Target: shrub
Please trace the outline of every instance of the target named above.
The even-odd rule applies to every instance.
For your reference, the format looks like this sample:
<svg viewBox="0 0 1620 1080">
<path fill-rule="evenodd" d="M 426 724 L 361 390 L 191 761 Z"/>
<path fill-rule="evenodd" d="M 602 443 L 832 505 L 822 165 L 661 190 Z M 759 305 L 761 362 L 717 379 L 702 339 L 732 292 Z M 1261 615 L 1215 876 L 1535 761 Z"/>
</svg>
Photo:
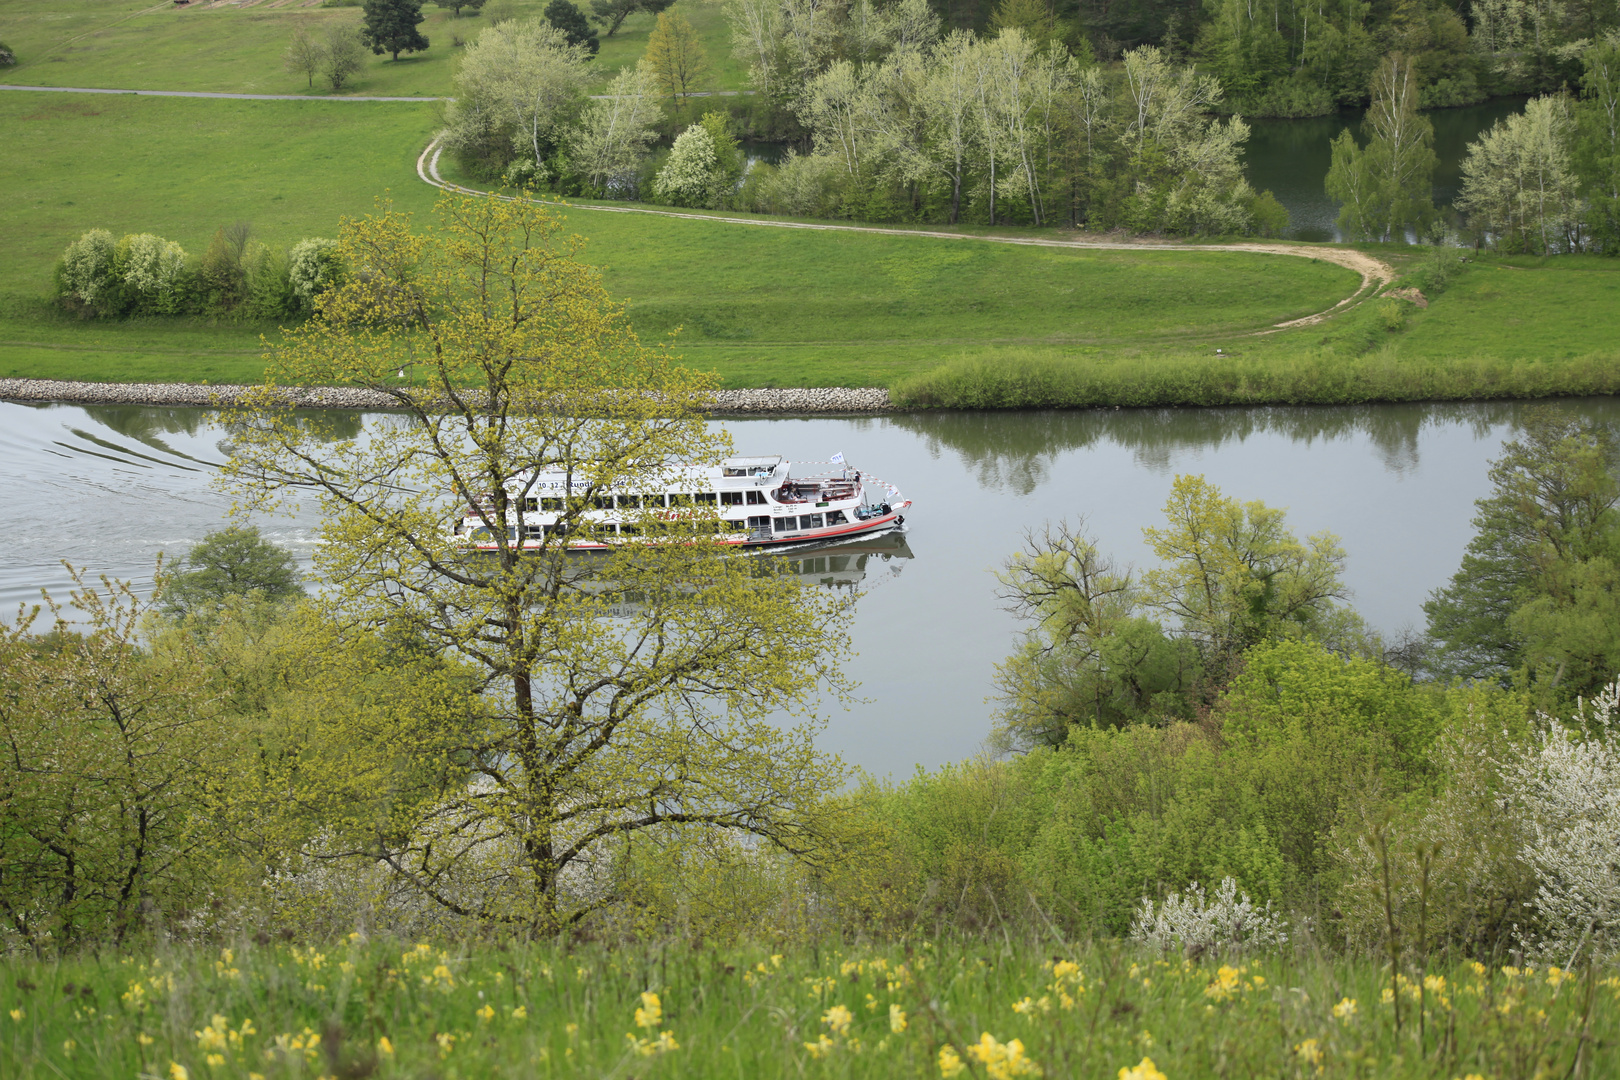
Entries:
<svg viewBox="0 0 1620 1080">
<path fill-rule="evenodd" d="M 654 191 L 676 205 L 689 207 L 706 206 L 711 199 L 717 161 L 714 140 L 708 129 L 700 124 L 693 124 L 675 139 L 669 158 L 654 180 Z"/>
<path fill-rule="evenodd" d="M 1281 236 L 1287 229 L 1290 219 L 1287 209 L 1278 201 L 1269 189 L 1253 196 L 1249 203 L 1248 209 L 1252 224 L 1253 233 L 1262 237 L 1273 238 Z"/>
<path fill-rule="evenodd" d="M 81 306 L 91 314 L 110 314 L 116 312 L 121 303 L 121 292 L 114 268 L 115 243 L 111 233 L 103 229 L 92 229 L 70 244 L 64 252 L 58 274 L 59 293 L 65 300 Z"/>
<path fill-rule="evenodd" d="M 291 290 L 305 309 L 312 309 L 320 292 L 341 281 L 342 267 L 338 254 L 337 241 L 321 238 L 305 238 L 291 248 L 288 259 Z"/>
<path fill-rule="evenodd" d="M 1234 878 L 1222 878 L 1211 903 L 1197 881 L 1191 882 L 1185 893 L 1173 892 L 1159 905 L 1145 897 L 1131 929 L 1131 937 L 1164 953 L 1176 948 L 1194 953 L 1215 949 L 1274 947 L 1288 942 L 1287 923 L 1271 910 L 1271 901 L 1262 907 L 1256 906 L 1246 892 L 1240 895 Z"/>
<path fill-rule="evenodd" d="M 115 272 L 121 278 L 127 300 L 133 308 L 143 313 L 174 314 L 183 310 L 185 300 L 186 254 L 179 244 L 151 234 L 134 234 L 123 237 L 117 244 L 114 257 Z"/>
<path fill-rule="evenodd" d="M 841 215 L 843 196 L 848 185 L 848 174 L 841 163 L 829 157 L 812 155 L 803 156 L 790 152 L 781 164 L 773 169 L 766 166 L 755 166 L 760 178 L 748 187 L 753 199 L 752 208 L 761 212 L 805 217 Z"/>
<path fill-rule="evenodd" d="M 0 42 L 0 67 L 14 66 L 16 62 L 14 51 L 8 46 Z"/>
<path fill-rule="evenodd" d="M 276 320 L 296 316 L 302 311 L 302 302 L 293 290 L 290 275 L 290 263 L 287 254 L 281 249 L 255 244 L 248 251 L 243 261 L 246 276 L 244 313 L 253 319 Z"/>
</svg>

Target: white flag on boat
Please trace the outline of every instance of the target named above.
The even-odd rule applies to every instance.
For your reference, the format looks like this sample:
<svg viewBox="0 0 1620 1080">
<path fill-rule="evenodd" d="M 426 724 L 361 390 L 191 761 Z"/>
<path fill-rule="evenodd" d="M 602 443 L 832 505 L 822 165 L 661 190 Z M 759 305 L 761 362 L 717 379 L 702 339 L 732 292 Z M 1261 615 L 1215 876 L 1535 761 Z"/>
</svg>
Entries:
<svg viewBox="0 0 1620 1080">
<path fill-rule="evenodd" d="M 845 459 L 841 451 L 831 455 L 830 463 L 835 464 L 845 464 Z"/>
</svg>

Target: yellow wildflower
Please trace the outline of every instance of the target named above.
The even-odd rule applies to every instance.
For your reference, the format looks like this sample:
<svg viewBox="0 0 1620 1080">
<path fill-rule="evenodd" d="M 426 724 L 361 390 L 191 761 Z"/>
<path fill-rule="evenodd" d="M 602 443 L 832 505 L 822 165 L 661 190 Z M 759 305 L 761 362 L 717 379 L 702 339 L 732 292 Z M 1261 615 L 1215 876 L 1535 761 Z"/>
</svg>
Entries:
<svg viewBox="0 0 1620 1080">
<path fill-rule="evenodd" d="M 448 1057 L 453 1050 L 456 1041 L 453 1034 L 440 1032 L 435 1035 L 435 1039 L 440 1049 L 441 1058 Z"/>
<path fill-rule="evenodd" d="M 834 1035 L 841 1037 L 846 1035 L 853 1019 L 853 1015 L 850 1010 L 841 1004 L 830 1007 L 822 1016 L 822 1022 L 828 1025 Z"/>
<path fill-rule="evenodd" d="M 968 1047 L 968 1054 L 982 1063 L 991 1080 L 1010 1080 L 1017 1077 L 1039 1077 L 1044 1073 L 1039 1065 L 1027 1057 L 1021 1040 L 1014 1039 L 1004 1044 L 1000 1043 L 989 1032 L 983 1032 L 979 1043 Z"/>
<path fill-rule="evenodd" d="M 816 1042 L 804 1042 L 803 1045 L 813 1058 L 820 1059 L 828 1055 L 836 1047 L 836 1043 L 825 1034 L 821 1034 Z"/>
<path fill-rule="evenodd" d="M 676 1050 L 680 1048 L 673 1031 L 663 1030 L 659 1034 L 656 1044 L 658 1051 L 662 1053 Z"/>
<path fill-rule="evenodd" d="M 946 1045 L 941 1048 L 938 1055 L 938 1063 L 941 1075 L 944 1080 L 951 1080 L 965 1071 L 966 1066 L 952 1046 Z"/>
<path fill-rule="evenodd" d="M 1057 980 L 1070 980 L 1078 982 L 1080 970 L 1078 965 L 1070 961 L 1059 961 L 1052 968 L 1053 977 Z"/>
<path fill-rule="evenodd" d="M 899 1034 L 907 1031 L 908 1023 L 906 1013 L 899 1004 L 891 1003 L 889 1007 L 889 1020 L 891 1033 Z"/>
<path fill-rule="evenodd" d="M 1562 982 L 1567 980 L 1570 977 L 1568 973 L 1556 966 L 1553 966 L 1548 969 L 1547 984 L 1556 990 L 1560 987 Z"/>
<path fill-rule="evenodd" d="M 1217 971 L 1216 977 L 1204 990 L 1205 995 L 1219 1001 L 1226 1001 L 1235 996 L 1242 988 L 1241 977 L 1242 971 L 1223 964 Z"/>
<path fill-rule="evenodd" d="M 64 1054 L 71 1056 L 76 1047 L 76 1042 L 71 1039 L 63 1041 L 63 1048 Z"/>
<path fill-rule="evenodd" d="M 143 1047 L 152 1045 L 155 1040 L 150 1036 L 143 1032 L 137 1034 L 137 1043 Z"/>
<path fill-rule="evenodd" d="M 1332 1007 L 1332 1014 L 1334 1018 L 1342 1022 L 1347 1023 L 1356 1016 L 1358 1008 L 1356 999 L 1343 997 L 1340 1002 Z"/>
<path fill-rule="evenodd" d="M 515 1020 L 522 1020 L 527 1018 L 526 1006 L 520 1005 L 513 1008 L 511 1014 L 511 1018 Z"/>
<path fill-rule="evenodd" d="M 642 1005 L 635 1010 L 635 1022 L 637 1026 L 647 1030 L 659 1027 L 662 1022 L 661 1000 L 655 992 L 647 991 L 639 995 Z"/>
<path fill-rule="evenodd" d="M 21 1022 L 25 1015 L 24 1011 L 19 1008 L 14 1008 L 9 1011 L 10 1018 L 15 1022 Z"/>
<path fill-rule="evenodd" d="M 216 1053 L 210 1053 L 205 1056 L 206 1064 L 212 1068 L 220 1066 L 225 1063 L 225 1059 L 224 1055 Z"/>
<path fill-rule="evenodd" d="M 1129 1068 L 1121 1068 L 1118 1073 L 1118 1080 L 1167 1080 L 1166 1075 L 1157 1068 L 1151 1058 L 1144 1056 L 1137 1066 Z"/>
<path fill-rule="evenodd" d="M 189 1070 L 184 1066 L 171 1060 L 168 1072 L 169 1080 L 189 1080 Z"/>
<path fill-rule="evenodd" d="M 1487 970 L 1483 964 L 1476 960 L 1470 961 L 1468 965 L 1475 975 L 1480 977 L 1484 976 Z"/>
<path fill-rule="evenodd" d="M 491 1004 L 486 1003 L 483 1007 L 475 1011 L 475 1015 L 479 1017 L 482 1022 L 486 1023 L 493 1019 L 495 1012 Z"/>
<path fill-rule="evenodd" d="M 392 1057 L 394 1053 L 394 1049 L 392 1043 L 386 1036 L 381 1036 L 378 1041 L 378 1052 L 385 1057 Z"/>
<path fill-rule="evenodd" d="M 1309 1038 L 1294 1046 L 1294 1052 L 1306 1066 L 1314 1066 L 1319 1073 L 1323 1068 L 1322 1063 L 1324 1056 L 1324 1052 L 1316 1039 Z"/>
</svg>

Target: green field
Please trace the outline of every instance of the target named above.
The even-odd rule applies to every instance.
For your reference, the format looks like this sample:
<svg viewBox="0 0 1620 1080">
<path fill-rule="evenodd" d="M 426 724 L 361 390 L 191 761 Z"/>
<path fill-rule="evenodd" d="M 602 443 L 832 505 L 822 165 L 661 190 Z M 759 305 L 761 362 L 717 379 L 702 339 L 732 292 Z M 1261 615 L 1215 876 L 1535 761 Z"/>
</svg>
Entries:
<svg viewBox="0 0 1620 1080">
<path fill-rule="evenodd" d="M 589 238 L 588 258 L 607 267 L 607 281 L 646 338 L 658 338 L 682 326 L 681 349 L 695 365 L 718 369 L 732 384 L 824 385 L 880 383 L 968 348 L 1060 344 L 1107 348 L 1150 341 L 1186 344 L 1326 308 L 1356 288 L 1353 273 L 1304 259 L 1157 250 L 1141 253 L 1063 251 L 915 237 L 772 229 L 572 209 L 569 225 Z M 19 92 L 0 95 L 0 125 L 15 133 L 3 183 L 12 196 L 0 210 L 0 228 L 11 241 L 12 256 L 0 267 L 2 374 L 97 378 L 250 379 L 258 374 L 257 327 L 172 319 L 97 324 L 54 314 L 42 300 L 61 249 L 87 227 L 156 232 L 199 252 L 217 227 L 241 217 L 253 221 L 261 238 L 285 244 L 307 235 L 333 235 L 339 214 L 364 212 L 385 187 L 408 209 L 425 210 L 437 194 L 414 177 L 414 158 L 435 125 L 432 105 L 76 97 Z"/>
<path fill-rule="evenodd" d="M 678 348 L 693 366 L 718 371 L 731 386 L 896 385 L 945 364 L 1008 372 L 1027 359 L 1091 387 L 1048 403 L 1297 400 L 1366 400 L 1620 389 L 1620 261 L 1590 258 L 1477 261 L 1425 310 L 1409 307 L 1402 329 L 1386 333 L 1372 304 L 1318 326 L 1253 337 L 1275 322 L 1326 309 L 1356 290 L 1356 275 L 1330 264 L 1294 257 L 1184 251 L 1163 244 L 1129 252 L 1070 250 L 858 232 L 777 229 L 576 208 L 565 211 L 645 339 L 657 340 L 679 329 Z M 438 124 L 438 104 L 236 101 L 0 92 L 0 128 L 8 132 L 8 153 L 0 165 L 0 232 L 8 239 L 8 258 L 0 263 L 0 375 L 115 380 L 252 381 L 261 373 L 259 337 L 276 327 L 206 319 L 78 320 L 48 302 L 52 268 L 63 247 L 87 228 L 158 233 L 200 254 L 217 227 L 249 219 L 262 240 L 282 244 L 335 232 L 339 215 L 364 213 L 385 190 L 404 208 L 425 213 L 438 195 L 415 176 L 414 160 Z M 1396 265 L 1416 259 L 1412 248 L 1379 248 Z M 1325 378 L 1342 383 L 1334 392 L 1314 389 Z"/>
<path fill-rule="evenodd" d="M 308 7 L 307 0 L 259 0 L 250 7 L 211 7 L 212 0 L 196 0 L 187 8 L 141 0 L 0 0 L 0 38 L 16 52 L 18 65 L 0 71 L 0 81 L 8 84 L 272 94 L 331 94 L 330 86 L 318 80 L 311 90 L 304 76 L 285 72 L 281 59 L 295 27 L 302 24 L 318 31 L 332 21 L 359 25 L 361 9 Z M 458 19 L 449 9 L 428 4 L 421 29 L 430 40 L 430 49 L 398 59 L 367 54 L 365 66 L 343 89 L 344 95 L 450 96 L 457 49 L 453 40 L 473 41 L 490 20 L 466 10 Z M 714 67 L 709 89 L 741 90 L 747 75 L 730 55 L 730 35 L 719 0 L 682 0 L 681 10 L 705 39 Z M 603 81 L 644 53 L 654 17 L 638 12 L 611 38 L 604 38 L 598 63 Z M 517 14 L 539 16 L 546 0 L 509 0 Z"/>
</svg>

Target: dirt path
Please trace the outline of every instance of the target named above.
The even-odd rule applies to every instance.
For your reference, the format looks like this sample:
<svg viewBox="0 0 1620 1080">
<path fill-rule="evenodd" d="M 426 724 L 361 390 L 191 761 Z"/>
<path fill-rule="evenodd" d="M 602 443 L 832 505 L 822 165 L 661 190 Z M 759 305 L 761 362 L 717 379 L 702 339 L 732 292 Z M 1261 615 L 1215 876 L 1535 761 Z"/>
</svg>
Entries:
<svg viewBox="0 0 1620 1080">
<path fill-rule="evenodd" d="M 1006 237 L 936 231 L 839 224 L 808 223 L 688 213 L 629 206 L 608 206 L 568 203 L 569 209 L 630 214 L 775 228 L 856 232 L 1045 247 L 1129 251 L 1216 251 L 1280 255 L 1309 258 L 1345 267 L 1358 273 L 1362 281 L 1355 292 L 1327 310 L 1277 324 L 1256 333 L 1267 334 L 1286 329 L 1317 324 L 1358 304 L 1395 279 L 1396 273 L 1392 266 L 1367 254 L 1353 250 L 1276 242 L 1228 244 L 1181 244 L 1071 240 L 1046 237 Z M 425 183 L 446 190 L 469 194 L 490 194 L 444 180 L 437 169 L 443 148 L 437 138 L 419 156 L 416 173 Z"/>
<path fill-rule="evenodd" d="M 287 100 L 377 102 L 427 102 L 451 99 L 421 96 L 409 97 L 316 95 L 290 95 L 154 90 L 108 89 L 50 86 L 35 86 L 0 84 L 0 91 L 54 92 L 88 94 L 126 95 L 244 100 Z"/>
</svg>

